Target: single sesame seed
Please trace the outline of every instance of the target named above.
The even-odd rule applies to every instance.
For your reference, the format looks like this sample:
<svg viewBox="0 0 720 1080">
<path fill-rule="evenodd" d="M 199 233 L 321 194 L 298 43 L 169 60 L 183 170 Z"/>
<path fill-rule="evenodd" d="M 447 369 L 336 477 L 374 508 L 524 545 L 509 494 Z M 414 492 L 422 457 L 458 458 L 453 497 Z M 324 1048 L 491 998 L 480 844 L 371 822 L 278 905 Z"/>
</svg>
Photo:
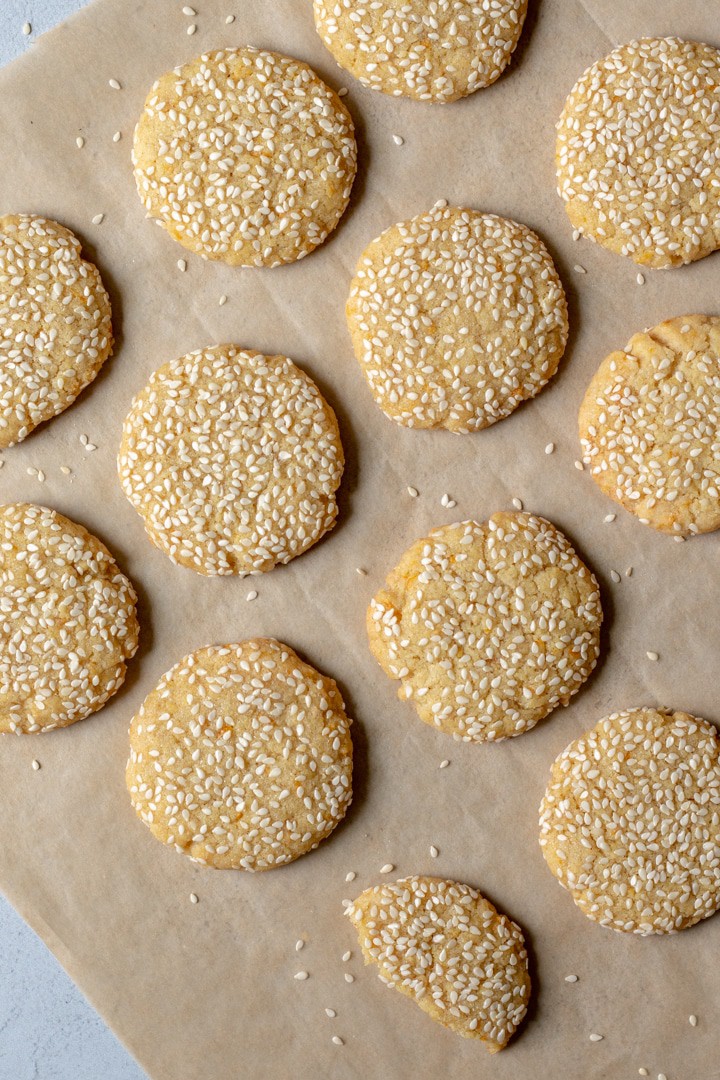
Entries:
<svg viewBox="0 0 720 1080">
<path fill-rule="evenodd" d="M 194 17 L 198 14 L 196 10 L 189 6 L 184 6 L 182 9 L 183 14 L 190 17 Z"/>
<path fill-rule="evenodd" d="M 634 567 L 630 566 L 625 570 L 625 575 L 628 579 L 632 576 L 633 572 L 633 568 Z"/>
<path fill-rule="evenodd" d="M 606 523 L 611 523 L 615 521 L 616 519 L 616 514 L 614 513 L 610 513 L 605 516 L 604 521 Z"/>
<path fill-rule="evenodd" d="M 553 453 L 555 449 L 555 445 L 552 441 L 546 445 L 545 450 L 545 454 L 549 455 Z"/>
<path fill-rule="evenodd" d="M 368 574 L 367 570 L 361 567 L 357 567 L 356 569 L 356 573 L 360 576 L 364 577 Z"/>
<path fill-rule="evenodd" d="M 35 758 L 32 762 L 32 767 L 34 771 L 36 771 L 40 770 L 41 766 L 40 762 L 36 759 Z"/>
<path fill-rule="evenodd" d="M 349 883 L 350 882 L 354 881 L 356 877 L 356 873 L 353 871 L 351 871 L 347 873 L 345 877 L 345 881 Z"/>
<path fill-rule="evenodd" d="M 197 26 L 196 24 L 192 24 L 187 27 L 187 31 L 186 31 L 188 36 L 191 36 L 195 34 L 197 30 Z"/>
<path fill-rule="evenodd" d="M 389 863 L 385 863 L 380 869 L 380 873 L 383 874 L 391 873 L 395 868 L 394 864 Z"/>
<path fill-rule="evenodd" d="M 38 469 L 37 474 L 37 480 L 40 482 L 44 482 L 46 477 L 45 478 L 45 474 L 42 470 Z"/>
<path fill-rule="evenodd" d="M 177 262 L 177 266 L 180 271 L 184 273 L 187 268 L 187 262 L 183 259 L 178 259 Z"/>
<path fill-rule="evenodd" d="M 579 471 L 584 471 L 584 465 L 582 461 L 578 460 L 577 459 L 574 463 L 575 468 Z"/>
<path fill-rule="evenodd" d="M 67 476 L 67 475 L 71 475 L 71 470 L 68 466 L 64 465 L 63 464 L 60 468 L 61 473 Z"/>
<path fill-rule="evenodd" d="M 308 979 L 309 975 L 307 971 L 302 970 L 295 973 L 294 978 L 297 981 L 304 981 Z"/>
<path fill-rule="evenodd" d="M 222 294 L 219 299 L 219 306 L 224 306 L 227 301 L 228 298 L 226 294 Z"/>
<path fill-rule="evenodd" d="M 32 30 L 32 26 L 29 22 L 23 23 L 22 31 L 23 35 L 27 36 L 31 34 Z"/>
<path fill-rule="evenodd" d="M 603 1040 L 603 1035 L 596 1033 L 591 1033 L 589 1037 L 591 1042 L 598 1042 Z"/>
<path fill-rule="evenodd" d="M 523 511 L 523 505 L 522 501 L 518 498 L 512 498 L 512 504 L 515 509 L 519 511 Z"/>
<path fill-rule="evenodd" d="M 657 1080 L 667 1080 L 667 1078 L 665 1074 L 663 1073 L 659 1073 L 658 1076 Z"/>
<path fill-rule="evenodd" d="M 649 660 L 654 662 L 659 660 L 659 654 L 653 651 L 649 651 L 645 653 Z"/>
<path fill-rule="evenodd" d="M 297 952 L 301 951 L 305 944 L 303 940 L 299 938 L 296 942 L 295 947 L 296 952 Z"/>
<path fill-rule="evenodd" d="M 621 575 L 615 570 L 613 568 L 610 573 L 611 580 L 616 583 L 620 583 L 621 579 Z"/>
<path fill-rule="evenodd" d="M 32 476 L 36 476 L 38 471 L 36 467 L 32 466 L 28 466 L 26 472 L 27 470 L 27 474 Z"/>
<path fill-rule="evenodd" d="M 395 144 L 401 147 L 404 143 L 403 137 L 395 133 L 392 137 Z"/>
<path fill-rule="evenodd" d="M 419 493 L 416 488 L 410 486 L 406 489 L 408 493 L 411 498 L 417 498 Z"/>
<path fill-rule="evenodd" d="M 109 81 L 109 85 L 111 89 L 117 90 L 121 90 L 121 85 L 117 79 L 111 78 Z"/>
<path fill-rule="evenodd" d="M 568 983 L 576 983 L 578 980 L 578 976 L 573 974 L 565 976 L 564 982 Z"/>
<path fill-rule="evenodd" d="M 331 1038 L 333 1039 L 332 1040 L 333 1044 L 340 1046 L 344 1046 L 344 1043 L 343 1039 L 336 1035 Z"/>
<path fill-rule="evenodd" d="M 572 238 L 575 242 L 579 241 L 581 237 L 581 232 L 577 229 L 573 229 L 572 234 Z"/>
<path fill-rule="evenodd" d="M 447 768 L 450 764 L 450 762 L 448 759 L 444 759 L 440 762 L 439 769 L 443 769 Z"/>
<path fill-rule="evenodd" d="M 673 537 L 674 541 L 678 543 L 682 543 L 685 542 L 686 537 L 678 535 Z"/>
<path fill-rule="evenodd" d="M 254 601 L 258 596 L 257 590 L 251 590 L 246 597 L 246 601 L 249 602 Z"/>
<path fill-rule="evenodd" d="M 235 21 L 235 16 L 231 14 L 226 17 L 225 21 L 226 25 L 230 25 L 231 24 Z"/>
<path fill-rule="evenodd" d="M 116 143 L 120 141 L 122 137 L 122 135 L 121 131 L 117 131 L 113 134 L 112 138 L 112 142 Z"/>
<path fill-rule="evenodd" d="M 579 264 L 575 264 L 574 269 L 576 273 L 581 274 L 583 275 L 587 273 L 587 271 L 583 266 Z"/>
<path fill-rule="evenodd" d="M 443 209 L 447 208 L 448 204 L 447 200 L 443 198 L 439 199 L 434 205 L 434 209 Z"/>
<path fill-rule="evenodd" d="M 97 225 L 101 224 L 104 219 L 104 213 L 97 213 L 92 219 L 92 224 Z"/>
<path fill-rule="evenodd" d="M 640 1067 L 638 1071 L 639 1075 L 642 1076 L 647 1077 L 649 1074 L 647 1069 L 643 1067 Z"/>
<path fill-rule="evenodd" d="M 350 984 L 354 982 L 354 976 L 350 973 L 346 972 L 344 976 L 346 983 Z"/>
<path fill-rule="evenodd" d="M 348 962 L 351 958 L 351 951 L 347 950 L 342 956 L 342 961 L 344 962 Z"/>
<path fill-rule="evenodd" d="M 344 86 L 338 89 L 338 96 L 341 98 L 347 95 L 348 93 L 348 88 Z"/>
<path fill-rule="evenodd" d="M 191 893 L 189 897 L 191 903 L 196 905 L 199 901 L 197 894 L 193 893 Z"/>
<path fill-rule="evenodd" d="M 85 144 L 85 140 L 82 136 L 78 136 L 76 139 L 76 145 L 78 149 L 82 149 L 83 148 Z"/>
<path fill-rule="evenodd" d="M 97 449 L 97 445 L 93 443 L 88 441 L 85 445 L 85 450 L 89 453 L 93 452 Z"/>
<path fill-rule="evenodd" d="M 429 851 L 430 849 L 430 854 L 432 858 L 437 858 L 439 854 L 439 850 L 435 845 L 431 845 Z"/>
<path fill-rule="evenodd" d="M 335 1010 L 330 1008 L 326 1008 L 325 1011 L 326 1015 L 331 1019 L 336 1018 L 337 1014 Z"/>
<path fill-rule="evenodd" d="M 696 1015 L 692 1014 L 691 1014 L 688 1019 L 690 1024 L 692 1027 L 696 1027 L 698 1023 L 698 1019 Z"/>
<path fill-rule="evenodd" d="M 638 273 L 636 277 L 637 284 L 640 285 L 644 285 L 645 281 L 645 277 L 642 273 Z"/>
</svg>

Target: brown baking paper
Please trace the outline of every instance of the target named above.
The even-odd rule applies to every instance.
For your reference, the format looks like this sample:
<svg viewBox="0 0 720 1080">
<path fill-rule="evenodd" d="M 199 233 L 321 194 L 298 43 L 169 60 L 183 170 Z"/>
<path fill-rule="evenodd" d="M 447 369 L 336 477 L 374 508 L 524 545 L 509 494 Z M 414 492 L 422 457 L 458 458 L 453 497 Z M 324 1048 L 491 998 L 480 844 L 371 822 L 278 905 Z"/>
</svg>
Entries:
<svg viewBox="0 0 720 1080">
<path fill-rule="evenodd" d="M 576 77 L 618 42 L 645 34 L 676 34 L 719 43 L 716 0 L 534 0 L 512 66 L 494 86 L 452 106 L 425 105 L 372 93 L 339 70 L 314 33 L 310 0 L 199 0 L 196 20 L 184 17 L 179 0 L 101 0 L 38 42 L 0 75 L 1 211 L 43 213 L 73 228 L 99 266 L 112 294 L 117 341 L 114 357 L 73 407 L 3 456 L 1 499 L 42 501 L 86 525 L 108 544 L 140 592 L 141 645 L 123 688 L 101 713 L 62 732 L 0 740 L 0 883 L 6 895 L 47 944 L 154 1080 L 471 1077 L 516 1080 L 631 1078 L 641 1066 L 674 1080 L 720 1078 L 718 1024 L 720 916 L 675 937 L 645 939 L 615 933 L 587 921 L 546 868 L 537 842 L 537 812 L 551 763 L 568 742 L 615 708 L 663 703 L 720 721 L 717 681 L 720 534 L 677 544 L 620 511 L 613 525 L 602 521 L 615 508 L 577 468 L 576 415 L 583 391 L 599 361 L 638 330 L 670 316 L 696 311 L 718 314 L 718 255 L 681 270 L 645 273 L 646 285 L 636 285 L 637 266 L 588 242 L 575 243 L 554 183 L 554 122 Z M 355 799 L 346 821 L 319 849 L 286 868 L 260 875 L 207 869 L 160 845 L 135 816 L 123 784 L 129 719 L 163 672 L 190 649 L 253 635 L 278 636 L 339 682 L 355 724 Z M 365 605 L 409 543 L 435 525 L 509 508 L 514 496 L 564 529 L 601 579 L 606 621 L 600 668 L 574 702 L 522 737 L 494 745 L 461 745 L 420 722 L 369 654 L 364 631 Z M 154 367 L 189 350 L 226 341 L 291 357 L 314 376 L 339 416 L 347 462 L 337 528 L 306 555 L 260 579 L 206 579 L 173 565 L 151 545 L 116 481 L 115 456 L 127 407 Z M 476 436 L 402 430 L 375 408 L 351 349 L 342 313 L 352 270 L 364 246 L 385 227 L 442 199 L 527 222 L 541 234 L 557 260 L 570 303 L 571 339 L 559 372 L 540 397 Z M 308 61 L 335 88 L 346 85 L 359 140 L 360 168 L 349 210 L 329 242 L 302 262 L 276 270 L 232 269 L 191 256 L 146 218 L 133 184 L 130 153 L 134 123 L 155 76 L 205 50 L 244 43 L 279 50 Z M 379 868 L 390 861 L 401 875 L 433 873 L 475 885 L 526 929 L 532 956 L 533 998 L 526 1024 L 506 1052 L 490 1059 L 482 1045 L 446 1031 L 364 969 L 341 901 L 380 879 Z M 458 502 L 451 511 L 439 505 L 445 492 Z M 88 454 L 79 441 L 84 433 L 98 449 Z M 47 475 L 43 484 L 27 472 L 33 465 Z"/>
</svg>

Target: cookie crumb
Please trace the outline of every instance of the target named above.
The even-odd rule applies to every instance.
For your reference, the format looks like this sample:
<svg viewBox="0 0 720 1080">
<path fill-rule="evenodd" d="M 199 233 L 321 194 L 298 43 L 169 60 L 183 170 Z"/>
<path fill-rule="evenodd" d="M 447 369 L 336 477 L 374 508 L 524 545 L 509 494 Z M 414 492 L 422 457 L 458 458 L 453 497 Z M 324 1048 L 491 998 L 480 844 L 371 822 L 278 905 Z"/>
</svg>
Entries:
<svg viewBox="0 0 720 1080">
<path fill-rule="evenodd" d="M 32 762 L 32 768 L 35 772 L 36 771 L 40 770 L 41 766 L 40 762 L 36 759 L 35 758 Z M 691 1022 L 693 1018 L 691 1018 Z M 697 1022 L 695 1019 L 695 1023 Z"/>
<path fill-rule="evenodd" d="M 649 661 L 655 662 L 659 660 L 659 653 L 652 651 L 646 651 L 646 655 Z"/>
<path fill-rule="evenodd" d="M 191 903 L 196 905 L 199 901 L 197 894 L 193 893 L 191 893 L 189 897 Z"/>
<path fill-rule="evenodd" d="M 295 973 L 294 978 L 297 981 L 304 981 L 308 979 L 309 975 L 307 971 L 302 970 Z"/>
<path fill-rule="evenodd" d="M 545 450 L 545 454 L 550 455 L 555 451 L 555 445 L 552 441 L 546 445 Z"/>
<path fill-rule="evenodd" d="M 393 134 L 392 138 L 396 145 L 401 146 L 405 143 L 403 137 L 397 134 Z"/>
<path fill-rule="evenodd" d="M 394 864 L 389 863 L 385 863 L 380 869 L 380 873 L 383 874 L 391 873 L 395 868 Z"/>
</svg>

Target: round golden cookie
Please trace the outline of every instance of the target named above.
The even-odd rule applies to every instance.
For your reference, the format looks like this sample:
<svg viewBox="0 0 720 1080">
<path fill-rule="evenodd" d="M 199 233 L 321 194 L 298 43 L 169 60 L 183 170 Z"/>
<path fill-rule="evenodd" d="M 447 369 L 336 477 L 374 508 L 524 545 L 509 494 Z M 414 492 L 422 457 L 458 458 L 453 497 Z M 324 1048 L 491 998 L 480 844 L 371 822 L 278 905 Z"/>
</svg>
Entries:
<svg viewBox="0 0 720 1080">
<path fill-rule="evenodd" d="M 288 863 L 316 847 L 341 822 L 352 799 L 352 744 L 349 721 L 336 683 L 304 662 L 286 645 L 272 639 L 255 639 L 233 644 L 203 648 L 185 657 L 164 675 L 131 722 L 126 782 L 135 811 L 158 839 L 196 860 L 221 869 L 266 870 Z"/>
<path fill-rule="evenodd" d="M 634 336 L 624 350 L 611 353 L 601 364 L 587 390 L 578 416 L 583 458 L 601 489 L 644 522 L 659 530 L 682 535 L 712 531 L 720 528 L 720 318 L 701 315 L 676 317 Z"/>
<path fill-rule="evenodd" d="M 30 215 L 0 215 L 0 450 L 23 440 L 34 428 L 65 410 L 94 378 L 113 349 L 110 302 L 96 266 L 82 259 L 80 242 L 69 230 L 53 221 Z"/>
<path fill-rule="evenodd" d="M 713 914 L 720 906 L 720 742 L 714 725 L 685 713 L 664 709 L 640 708 L 612 714 L 566 748 L 553 764 L 550 782 L 540 808 L 540 842 L 547 865 L 586 916 L 609 928 L 643 935 L 672 933 L 686 928 Z"/>
<path fill-rule="evenodd" d="M 565 348 L 568 331 L 566 296 L 550 255 L 540 239 L 524 225 L 492 215 L 448 206 L 441 202 L 428 212 L 391 227 L 368 246 L 359 261 L 345 310 L 354 350 L 376 402 L 387 416 L 406 427 L 444 428 L 457 432 L 478 431 L 509 415 L 523 401 L 536 395 L 555 373 Z"/>
<path fill-rule="evenodd" d="M 355 927 L 366 964 L 375 963 L 380 979 L 415 1001 L 435 1021 L 465 1037 L 481 1040 L 492 1054 L 504 1048 L 526 1014 L 531 988 L 524 937 L 520 928 L 471 887 L 461 883 L 430 877 L 414 876 L 366 889 L 345 911 Z"/>
<path fill-rule="evenodd" d="M 720 51 L 705 44 L 673 38 L 647 38 L 618 47 L 584 73 L 570 93 L 557 126 L 556 158 L 558 189 L 574 228 L 612 251 L 628 256 L 640 265 L 663 268 L 681 265 L 702 258 L 720 246 L 720 151 L 717 144 L 720 121 Z"/>
<path fill-rule="evenodd" d="M 134 589 L 104 545 L 80 525 L 43 506 L 19 503 L 0 506 L 0 732 L 34 733 L 67 726 L 96 712 L 119 688 L 125 679 L 126 663 L 136 652 L 139 632 Z"/>
<path fill-rule="evenodd" d="M 437 0 L 432 5 L 423 0 L 407 0 L 401 3 L 384 0 L 381 4 L 370 0 L 314 0 L 315 25 L 320 37 L 339 65 L 367 86 L 387 94 L 443 103 L 457 100 L 493 83 L 504 71 L 518 42 L 527 10 L 527 0 Z"/>
<path fill-rule="evenodd" d="M 182 246 L 206 258 L 241 266 L 275 266 L 302 258 L 326 239 L 346 209 L 356 170 L 356 147 L 352 120 L 341 100 L 305 63 L 275 53 L 243 47 L 208 53 L 163 75 L 153 86 L 135 130 L 133 160 L 137 190 L 146 209 Z"/>
<path fill-rule="evenodd" d="M 485 742 L 523 734 L 561 704 L 565 706 L 596 666 L 602 613 L 598 584 L 564 536 L 549 522 L 528 513 L 498 513 L 484 523 L 466 521 L 439 527 L 407 550 L 366 612 L 370 649 L 387 674 L 401 682 L 398 697 L 412 701 L 422 721 L 465 742 Z"/>
<path fill-rule="evenodd" d="M 262 573 L 303 553 L 333 527 L 337 513 L 336 492 L 342 475 L 344 459 L 336 417 L 311 378 L 283 356 L 265 356 L 229 344 L 192 352 L 157 369 L 135 400 L 124 424 L 118 463 L 120 482 L 129 501 L 143 519 L 148 536 L 172 561 L 206 575 Z"/>
</svg>

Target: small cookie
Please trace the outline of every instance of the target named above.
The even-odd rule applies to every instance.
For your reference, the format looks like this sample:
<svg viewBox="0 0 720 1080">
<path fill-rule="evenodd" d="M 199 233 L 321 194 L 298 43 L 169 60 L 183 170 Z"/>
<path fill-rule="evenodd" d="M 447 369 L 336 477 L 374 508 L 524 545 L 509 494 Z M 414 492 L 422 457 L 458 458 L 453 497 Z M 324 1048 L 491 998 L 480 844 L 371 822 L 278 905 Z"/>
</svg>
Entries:
<svg viewBox="0 0 720 1080">
<path fill-rule="evenodd" d="M 0 732 L 33 733 L 65 727 L 96 712 L 119 688 L 125 679 L 126 663 L 137 650 L 139 628 L 136 615 L 136 596 L 130 581 L 123 575 L 106 547 L 82 526 L 43 506 L 18 503 L 0 506 Z"/>
<path fill-rule="evenodd" d="M 342 101 L 305 63 L 275 53 L 242 47 L 205 54 L 159 78 L 152 88 L 134 133 L 133 162 L 138 193 L 148 212 L 182 245 L 202 257 L 241 266 L 276 266 L 302 258 L 320 244 L 336 226 L 347 205 L 356 170 L 356 146 L 352 120 Z"/>
<path fill-rule="evenodd" d="M 339 65 L 365 85 L 387 94 L 443 103 L 457 100 L 493 83 L 504 71 L 519 40 L 527 10 L 527 0 L 440 0 L 429 5 L 425 0 L 378 3 L 366 0 L 313 0 L 316 30 Z"/>
<path fill-rule="evenodd" d="M 262 573 L 303 553 L 334 526 L 337 510 L 335 495 L 342 475 L 344 460 L 336 417 L 311 378 L 283 356 L 264 356 L 229 344 L 192 352 L 157 369 L 135 400 L 124 424 L 118 466 L 121 485 L 130 502 L 143 519 L 149 537 L 172 561 L 206 575 Z"/>
<path fill-rule="evenodd" d="M 612 352 L 601 364 L 589 386 L 580 409 L 579 428 L 583 457 L 600 489 L 644 522 L 659 530 L 682 535 L 713 531 L 720 527 L 720 318 L 701 315 L 676 317 L 634 336 L 623 351 Z"/>
<path fill-rule="evenodd" d="M 556 159 L 558 188 L 573 227 L 610 250 L 631 257 L 637 264 L 658 268 L 674 267 L 702 258 L 720 247 L 720 152 L 717 145 L 720 120 L 720 51 L 708 45 L 674 38 L 647 38 L 618 47 L 583 73 L 568 97 L 557 127 Z"/>
<path fill-rule="evenodd" d="M 414 1000 L 432 1019 L 463 1036 L 481 1040 L 492 1054 L 503 1049 L 516 1031 L 526 1013 L 531 989 L 523 931 L 473 888 L 457 882 L 418 876 L 372 887 L 363 892 L 346 911 L 356 929 L 366 964 L 375 963 L 381 980 Z"/>
<path fill-rule="evenodd" d="M 349 721 L 336 683 L 299 659 L 291 648 L 273 639 L 254 639 L 235 644 L 203 648 L 186 657 L 165 674 L 132 720 L 126 782 L 136 812 L 157 838 L 196 860 L 221 869 L 267 870 L 292 861 L 316 847 L 341 822 L 352 799 L 352 744 Z"/>
<path fill-rule="evenodd" d="M 714 725 L 687 714 L 664 709 L 640 708 L 612 714 L 574 742 L 556 759 L 540 810 L 540 844 L 548 866 L 582 911 L 593 920 L 615 930 L 645 935 L 675 933 L 713 914 L 720 906 L 720 742 Z"/>
<path fill-rule="evenodd" d="M 457 432 L 478 431 L 509 415 L 521 402 L 536 395 L 554 374 L 564 351 L 568 332 L 567 307 L 563 288 L 550 255 L 540 239 L 526 227 L 511 220 L 439 203 L 430 211 L 388 229 L 367 247 L 359 261 L 347 303 L 346 315 L 354 349 L 375 400 L 385 414 L 404 427 L 444 428 Z"/>
<path fill-rule="evenodd" d="M 528 730 L 559 705 L 566 705 L 590 674 L 598 658 L 602 612 L 597 582 L 563 535 L 551 523 L 531 514 L 500 512 L 484 523 L 466 521 L 440 527 L 410 546 L 367 611 L 367 628 L 371 651 L 388 675 L 401 681 L 398 697 L 412 701 L 421 720 L 465 742 L 482 742 L 516 736 Z"/>
<path fill-rule="evenodd" d="M 82 259 L 80 242 L 69 230 L 53 221 L 30 215 L 7 215 L 0 218 L 0 450 L 21 441 L 40 424 L 65 410 L 94 378 L 113 349 L 110 302 L 96 266 Z"/>
</svg>

